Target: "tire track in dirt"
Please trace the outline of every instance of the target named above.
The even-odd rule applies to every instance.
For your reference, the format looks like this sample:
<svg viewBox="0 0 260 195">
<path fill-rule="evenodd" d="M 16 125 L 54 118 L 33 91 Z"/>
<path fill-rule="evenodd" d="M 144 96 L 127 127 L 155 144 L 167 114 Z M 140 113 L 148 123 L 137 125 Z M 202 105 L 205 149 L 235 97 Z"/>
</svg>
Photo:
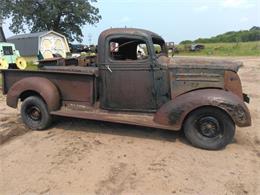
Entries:
<svg viewBox="0 0 260 195">
<path fill-rule="evenodd" d="M 21 119 L 16 119 L 17 116 L 3 116 L 5 117 L 1 117 L 0 124 L 0 145 L 3 144 L 13 138 L 17 136 L 23 135 L 24 134 L 30 130 L 23 125 Z"/>
<path fill-rule="evenodd" d="M 109 175 L 105 180 L 100 181 L 100 182 L 97 186 L 96 194 L 98 195 L 107 194 L 111 195 L 118 194 L 122 194 L 122 193 L 126 188 L 130 189 L 134 189 L 136 172 L 133 170 L 129 170 L 129 168 L 127 164 L 122 162 L 120 162 L 110 168 Z"/>
</svg>

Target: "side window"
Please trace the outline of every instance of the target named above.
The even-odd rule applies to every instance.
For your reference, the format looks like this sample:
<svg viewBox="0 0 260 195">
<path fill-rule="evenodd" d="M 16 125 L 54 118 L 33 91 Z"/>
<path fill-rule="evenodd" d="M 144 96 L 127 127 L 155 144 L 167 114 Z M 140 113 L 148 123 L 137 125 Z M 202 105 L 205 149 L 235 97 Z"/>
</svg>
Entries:
<svg viewBox="0 0 260 195">
<path fill-rule="evenodd" d="M 154 48 L 156 56 L 157 55 L 163 54 L 167 55 L 166 45 L 165 44 L 164 40 L 156 38 L 152 38 Z"/>
<path fill-rule="evenodd" d="M 154 44 L 155 52 L 156 54 L 160 54 L 162 51 L 161 45 L 157 44 Z"/>
<path fill-rule="evenodd" d="M 109 48 L 110 58 L 114 60 L 143 60 L 148 58 L 148 52 L 146 43 L 144 41 L 140 39 L 128 38 L 113 38 L 115 39 L 111 39 L 109 43 Z"/>
</svg>

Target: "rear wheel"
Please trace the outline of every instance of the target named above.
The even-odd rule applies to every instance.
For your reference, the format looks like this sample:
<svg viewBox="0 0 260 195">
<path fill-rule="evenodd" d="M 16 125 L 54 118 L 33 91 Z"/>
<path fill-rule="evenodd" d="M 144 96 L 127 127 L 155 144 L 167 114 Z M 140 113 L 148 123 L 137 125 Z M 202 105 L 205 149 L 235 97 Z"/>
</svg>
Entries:
<svg viewBox="0 0 260 195">
<path fill-rule="evenodd" d="M 213 150 L 217 150 L 223 148 L 232 141 L 235 133 L 235 124 L 227 113 L 217 108 L 209 107 L 201 108 L 196 110 L 189 114 L 184 124 L 184 132 L 186 137 L 194 146 L 205 149 Z"/>
<path fill-rule="evenodd" d="M 39 97 L 35 96 L 33 96 L 26 98 L 23 102 L 21 108 L 21 116 L 24 123 L 30 128 L 36 130 L 43 130 L 49 127 L 50 123 L 51 125 L 52 118 L 48 111 L 46 103 Z"/>
</svg>

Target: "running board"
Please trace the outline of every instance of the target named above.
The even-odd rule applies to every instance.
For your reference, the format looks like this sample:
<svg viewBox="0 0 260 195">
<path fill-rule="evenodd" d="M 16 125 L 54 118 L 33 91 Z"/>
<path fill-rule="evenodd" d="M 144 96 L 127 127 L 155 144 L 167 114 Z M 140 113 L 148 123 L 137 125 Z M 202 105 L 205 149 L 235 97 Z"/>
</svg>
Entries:
<svg viewBox="0 0 260 195">
<path fill-rule="evenodd" d="M 154 122 L 153 119 L 154 115 L 152 114 L 136 113 L 122 113 L 109 111 L 98 109 L 99 110 L 85 111 L 80 111 L 68 109 L 61 109 L 63 110 L 53 111 L 51 113 L 52 115 L 68 117 L 86 119 L 100 121 L 112 122 L 114 123 L 127 124 L 139 126 L 142 126 L 162 129 L 173 130 L 175 131 L 179 129 L 174 129 L 173 126 L 162 125 Z"/>
</svg>

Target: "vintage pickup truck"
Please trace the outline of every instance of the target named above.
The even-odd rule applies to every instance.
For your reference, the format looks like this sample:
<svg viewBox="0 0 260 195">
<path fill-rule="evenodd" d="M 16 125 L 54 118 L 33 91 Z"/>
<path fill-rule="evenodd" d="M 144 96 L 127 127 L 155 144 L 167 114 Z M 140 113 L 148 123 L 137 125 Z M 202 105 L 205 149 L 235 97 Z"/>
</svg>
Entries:
<svg viewBox="0 0 260 195">
<path fill-rule="evenodd" d="M 249 111 L 244 102 L 249 102 L 248 96 L 242 92 L 241 82 L 237 72 L 242 63 L 204 58 L 183 58 L 179 57 L 169 58 L 167 54 L 167 48 L 163 39 L 155 33 L 145 30 L 129 28 L 106 29 L 100 36 L 98 42 L 98 51 L 96 63 L 88 67 L 70 66 L 48 66 L 38 71 L 2 70 L 3 84 L 3 93 L 7 95 L 6 101 L 8 106 L 16 108 L 20 99 L 21 103 L 21 116 L 25 124 L 31 129 L 42 130 L 50 127 L 53 115 L 129 124 L 176 131 L 183 129 L 186 137 L 192 145 L 201 148 L 214 150 L 223 148 L 232 141 L 235 133 L 235 126 L 246 127 L 251 125 L 251 119 Z"/>
</svg>

